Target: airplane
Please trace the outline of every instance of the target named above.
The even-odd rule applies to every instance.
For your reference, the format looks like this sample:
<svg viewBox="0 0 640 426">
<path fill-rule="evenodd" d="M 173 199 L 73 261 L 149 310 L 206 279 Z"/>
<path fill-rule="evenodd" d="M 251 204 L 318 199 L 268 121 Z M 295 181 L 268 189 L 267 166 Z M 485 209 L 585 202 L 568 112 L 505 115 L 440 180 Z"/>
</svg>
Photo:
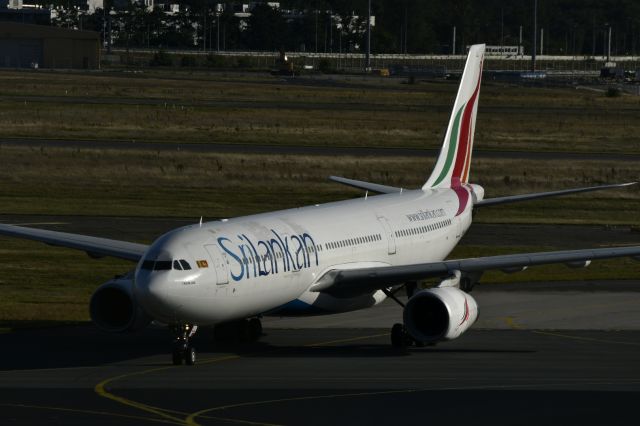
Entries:
<svg viewBox="0 0 640 426">
<path fill-rule="evenodd" d="M 0 235 L 29 239 L 84 251 L 92 257 L 110 256 L 136 262 L 136 268 L 99 286 L 90 299 L 90 317 L 99 328 L 112 332 L 136 332 L 153 322 L 170 326 L 175 336 L 171 360 L 175 365 L 196 364 L 196 350 L 189 341 L 199 326 L 213 327 L 217 340 L 234 339 L 257 340 L 262 333 L 261 317 L 270 315 L 283 316 L 323 315 L 369 308 L 391 298 L 403 308 L 403 322 L 392 325 L 390 337 L 393 347 L 422 346 L 459 338 L 478 318 L 478 306 L 470 293 L 486 270 L 520 271 L 530 266 L 563 263 L 573 267 L 590 265 L 591 260 L 624 257 L 640 258 L 640 246 L 540 252 L 445 260 L 472 224 L 473 210 L 497 205 L 583 192 L 628 187 L 635 182 L 490 198 L 485 198 L 485 189 L 469 180 L 485 45 L 479 44 L 470 47 L 443 143 L 433 171 L 421 189 L 406 189 L 332 176 L 334 181 L 377 194 L 360 198 L 195 224 L 178 228 L 161 236 L 149 245 L 4 224 L 0 224 Z M 423 289 L 417 284 L 435 277 L 439 284 Z M 401 290 L 406 291 L 407 303 L 401 302 L 396 295 Z"/>
</svg>

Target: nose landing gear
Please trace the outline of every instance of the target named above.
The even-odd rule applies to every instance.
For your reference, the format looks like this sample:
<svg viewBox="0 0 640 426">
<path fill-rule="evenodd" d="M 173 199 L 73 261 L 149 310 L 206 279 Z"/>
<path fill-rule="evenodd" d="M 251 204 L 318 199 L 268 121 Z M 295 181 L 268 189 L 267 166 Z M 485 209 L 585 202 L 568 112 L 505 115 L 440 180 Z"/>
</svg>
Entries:
<svg viewBox="0 0 640 426">
<path fill-rule="evenodd" d="M 194 347 L 189 344 L 189 338 L 193 336 L 197 330 L 197 325 L 187 324 L 180 324 L 175 326 L 174 330 L 176 337 L 174 341 L 172 356 L 172 361 L 173 365 L 181 365 L 184 360 L 185 365 L 194 365 L 196 361 L 196 352 Z"/>
</svg>

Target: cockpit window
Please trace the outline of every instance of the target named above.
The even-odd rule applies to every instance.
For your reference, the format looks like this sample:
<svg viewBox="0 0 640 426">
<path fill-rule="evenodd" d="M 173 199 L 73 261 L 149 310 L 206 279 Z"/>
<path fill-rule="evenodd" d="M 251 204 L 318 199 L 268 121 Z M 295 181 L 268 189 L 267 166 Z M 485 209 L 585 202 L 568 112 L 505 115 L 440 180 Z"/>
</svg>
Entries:
<svg viewBox="0 0 640 426">
<path fill-rule="evenodd" d="M 172 261 L 156 261 L 154 266 L 154 270 L 158 271 L 159 270 L 171 270 L 172 268 Z"/>
<path fill-rule="evenodd" d="M 192 269 L 190 265 L 186 260 L 182 259 L 176 259 L 174 260 L 145 260 L 142 262 L 141 269 L 150 271 L 153 270 L 157 271 L 168 270 L 190 270 Z"/>
</svg>

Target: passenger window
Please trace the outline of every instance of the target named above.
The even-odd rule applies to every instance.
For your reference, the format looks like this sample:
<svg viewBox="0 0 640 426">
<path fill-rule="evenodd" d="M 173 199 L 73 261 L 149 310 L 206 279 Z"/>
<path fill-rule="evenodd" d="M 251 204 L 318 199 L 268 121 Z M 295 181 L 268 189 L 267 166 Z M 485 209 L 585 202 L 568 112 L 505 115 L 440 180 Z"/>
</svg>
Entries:
<svg viewBox="0 0 640 426">
<path fill-rule="evenodd" d="M 182 268 L 179 261 L 178 260 L 174 260 L 173 263 L 173 269 L 176 270 L 182 270 Z"/>
<path fill-rule="evenodd" d="M 181 259 L 180 262 L 181 265 L 183 270 L 191 270 L 190 264 L 185 260 L 183 259 Z"/>
</svg>

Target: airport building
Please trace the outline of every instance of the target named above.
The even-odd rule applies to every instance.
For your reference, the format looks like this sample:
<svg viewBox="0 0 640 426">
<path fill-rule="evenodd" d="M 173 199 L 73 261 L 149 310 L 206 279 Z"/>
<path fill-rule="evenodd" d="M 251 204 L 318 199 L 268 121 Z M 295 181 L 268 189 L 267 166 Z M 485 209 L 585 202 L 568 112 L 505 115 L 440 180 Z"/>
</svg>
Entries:
<svg viewBox="0 0 640 426">
<path fill-rule="evenodd" d="M 51 68 L 74 69 L 97 69 L 100 65 L 100 40 L 99 33 L 91 31 L 83 31 L 40 25 L 36 25 L 8 22 L 3 22 L 0 28 L 0 67 L 25 68 Z"/>
</svg>

